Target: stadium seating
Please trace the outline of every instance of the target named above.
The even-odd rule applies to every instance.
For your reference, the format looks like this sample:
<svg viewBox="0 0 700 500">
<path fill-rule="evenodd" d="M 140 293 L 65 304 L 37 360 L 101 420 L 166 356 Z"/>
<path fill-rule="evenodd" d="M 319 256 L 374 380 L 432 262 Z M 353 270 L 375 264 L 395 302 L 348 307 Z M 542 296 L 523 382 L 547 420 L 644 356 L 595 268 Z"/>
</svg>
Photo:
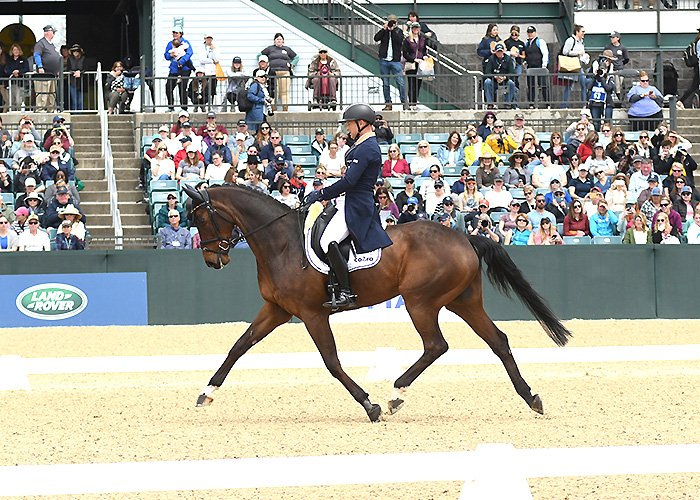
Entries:
<svg viewBox="0 0 700 500">
<path fill-rule="evenodd" d="M 291 151 L 292 155 L 301 156 L 308 155 L 312 155 L 312 147 L 308 144 L 292 144 L 288 146 Z"/>
<path fill-rule="evenodd" d="M 283 143 L 288 146 L 293 145 L 291 144 L 298 145 L 307 145 L 311 143 L 309 135 L 300 135 L 283 135 Z"/>
<path fill-rule="evenodd" d="M 417 144 L 422 138 L 421 133 L 408 133 L 404 134 L 395 134 L 395 142 L 400 145 L 405 144 Z"/>
<path fill-rule="evenodd" d="M 564 244 L 569 245 L 589 245 L 593 242 L 590 236 L 563 236 Z"/>
<path fill-rule="evenodd" d="M 11 208 L 14 208 L 14 204 L 15 200 L 14 198 L 14 194 L 10 192 L 4 192 L 3 191 L 2 196 L 3 203 Z"/>
<path fill-rule="evenodd" d="M 155 179 L 150 181 L 149 188 L 149 192 L 161 192 L 166 191 L 170 192 L 178 190 L 178 184 L 176 180 L 163 180 Z"/>
<path fill-rule="evenodd" d="M 427 141 L 432 145 L 433 144 L 441 145 L 446 143 L 448 139 L 450 133 L 425 133 L 422 138 Z"/>
<path fill-rule="evenodd" d="M 400 150 L 402 154 L 402 155 L 406 156 L 408 154 L 416 155 L 418 151 L 417 150 L 417 144 L 400 144 Z"/>
<path fill-rule="evenodd" d="M 619 244 L 623 241 L 621 236 L 593 236 L 592 243 L 596 245 Z"/>
<path fill-rule="evenodd" d="M 317 165 L 318 161 L 316 157 L 312 155 L 298 156 L 293 156 L 292 160 L 295 165 L 299 165 L 303 167 L 303 168 L 308 167 L 312 167 L 315 169 Z"/>
<path fill-rule="evenodd" d="M 386 155 L 388 152 L 390 145 L 391 144 L 379 144 L 380 150 L 383 155 Z"/>
</svg>

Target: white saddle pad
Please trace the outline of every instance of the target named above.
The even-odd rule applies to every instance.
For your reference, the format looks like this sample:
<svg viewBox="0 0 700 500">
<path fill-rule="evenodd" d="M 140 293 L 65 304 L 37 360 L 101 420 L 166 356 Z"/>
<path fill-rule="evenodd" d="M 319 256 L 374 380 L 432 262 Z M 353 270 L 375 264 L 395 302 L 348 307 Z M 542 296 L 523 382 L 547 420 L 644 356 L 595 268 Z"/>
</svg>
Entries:
<svg viewBox="0 0 700 500">
<path fill-rule="evenodd" d="M 349 258 L 348 267 L 349 273 L 355 270 L 371 268 L 379 262 L 381 257 L 382 249 L 378 249 L 368 253 L 357 254 L 355 250 L 354 243 L 351 243 L 352 247 Z M 323 274 L 328 274 L 330 268 L 314 251 L 311 246 L 311 230 L 307 230 L 305 234 L 305 252 L 308 260 L 312 267 Z"/>
</svg>

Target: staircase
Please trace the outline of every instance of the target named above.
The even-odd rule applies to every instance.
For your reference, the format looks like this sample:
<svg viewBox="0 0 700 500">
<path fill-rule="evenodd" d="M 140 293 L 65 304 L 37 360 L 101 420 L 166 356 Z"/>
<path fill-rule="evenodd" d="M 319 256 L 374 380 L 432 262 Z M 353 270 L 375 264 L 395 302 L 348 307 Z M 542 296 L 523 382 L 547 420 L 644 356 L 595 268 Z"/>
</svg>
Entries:
<svg viewBox="0 0 700 500">
<path fill-rule="evenodd" d="M 114 248 L 114 229 L 109 204 L 109 194 L 105 177 L 104 164 L 100 148 L 100 124 L 98 115 L 84 115 L 71 117 L 71 132 L 75 140 L 75 154 L 80 162 L 76 175 L 85 183 L 85 189 L 81 193 L 81 207 L 88 220 L 87 227 L 92 237 L 90 248 Z M 115 115 L 109 117 L 109 137 L 114 159 L 114 170 L 117 182 L 118 200 L 125 242 L 129 247 L 152 246 L 152 239 L 149 218 L 145 211 L 146 204 L 138 203 L 143 201 L 143 191 L 137 190 L 140 161 L 135 148 L 133 118 L 128 115 Z M 132 237 L 137 237 L 137 241 L 130 241 Z"/>
</svg>

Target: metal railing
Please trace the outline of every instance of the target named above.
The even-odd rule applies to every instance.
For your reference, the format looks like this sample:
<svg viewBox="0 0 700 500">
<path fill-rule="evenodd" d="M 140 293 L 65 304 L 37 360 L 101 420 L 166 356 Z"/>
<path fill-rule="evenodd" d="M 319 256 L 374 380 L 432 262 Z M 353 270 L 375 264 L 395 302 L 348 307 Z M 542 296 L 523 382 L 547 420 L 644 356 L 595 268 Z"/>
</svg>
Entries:
<svg viewBox="0 0 700 500">
<path fill-rule="evenodd" d="M 108 136 L 108 116 L 105 107 L 102 78 L 101 64 L 98 62 L 97 73 L 97 92 L 98 96 L 97 101 L 98 112 L 100 119 L 101 141 L 101 151 L 104 159 L 105 171 L 105 177 L 107 181 L 109 196 L 110 213 L 114 230 L 114 248 L 120 251 L 123 247 L 123 230 L 120 211 L 118 205 L 118 196 L 117 185 L 114 170 L 114 161 L 110 142 Z"/>
<path fill-rule="evenodd" d="M 700 2 L 697 0 L 576 0 L 575 3 L 576 10 L 674 10 L 696 10 L 700 9 Z"/>
</svg>

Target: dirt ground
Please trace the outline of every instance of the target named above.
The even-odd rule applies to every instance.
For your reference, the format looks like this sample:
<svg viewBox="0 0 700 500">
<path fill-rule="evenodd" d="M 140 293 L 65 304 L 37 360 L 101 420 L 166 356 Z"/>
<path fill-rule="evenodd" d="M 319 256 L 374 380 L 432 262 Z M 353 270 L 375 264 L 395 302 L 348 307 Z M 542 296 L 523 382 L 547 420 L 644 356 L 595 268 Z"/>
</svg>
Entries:
<svg viewBox="0 0 700 500">
<path fill-rule="evenodd" d="M 435 366 L 427 370 L 410 388 L 403 410 L 378 424 L 370 424 L 364 411 L 324 369 L 233 371 L 209 408 L 194 408 L 195 399 L 212 374 L 208 372 L 42 375 L 30 375 L 32 391 L 0 391 L 0 465 L 217 459 L 230 458 L 472 450 L 482 443 L 511 443 L 517 448 L 684 444 L 700 443 L 700 362 L 617 362 L 519 365 L 525 379 L 544 401 L 545 416 L 534 414 L 516 394 L 502 366 Z M 222 325 L 91 328 L 0 329 L 0 354 L 15 354 L 27 357 L 80 357 L 122 355 L 224 354 L 247 327 L 243 324 Z M 700 499 L 700 476 L 689 474 L 530 479 L 529 483 L 535 499 L 586 499 L 629 498 Z M 463 485 L 460 481 L 427 483 L 183 492 L 162 492 L 107 496 L 85 495 L 80 498 L 274 498 L 297 499 L 319 498 L 458 499 Z M 699 321 L 669 320 L 573 321 L 566 322 L 575 335 L 569 346 L 676 345 L 700 343 Z M 421 349 L 420 339 L 409 324 L 359 324 L 334 326 L 339 351 L 372 351 L 379 347 Z M 251 351 L 255 353 L 316 351 L 302 325 L 291 324 L 281 327 Z M 536 322 L 499 322 L 499 327 L 508 334 L 512 347 L 554 347 Z M 451 348 L 486 348 L 465 324 L 446 323 L 442 327 Z M 348 368 L 348 373 L 384 408 L 391 394 L 391 383 L 367 381 L 367 368 Z"/>
</svg>

